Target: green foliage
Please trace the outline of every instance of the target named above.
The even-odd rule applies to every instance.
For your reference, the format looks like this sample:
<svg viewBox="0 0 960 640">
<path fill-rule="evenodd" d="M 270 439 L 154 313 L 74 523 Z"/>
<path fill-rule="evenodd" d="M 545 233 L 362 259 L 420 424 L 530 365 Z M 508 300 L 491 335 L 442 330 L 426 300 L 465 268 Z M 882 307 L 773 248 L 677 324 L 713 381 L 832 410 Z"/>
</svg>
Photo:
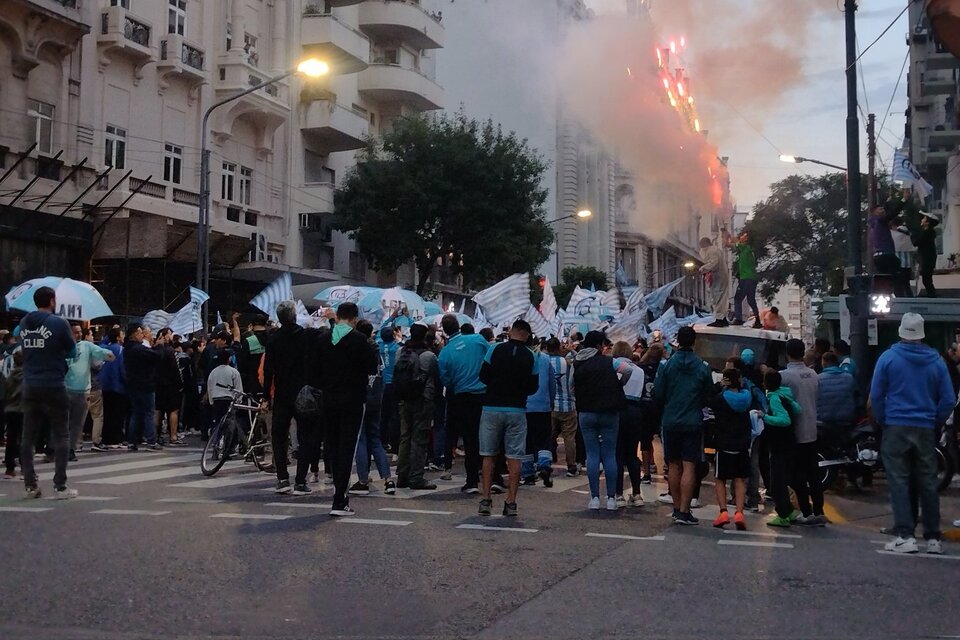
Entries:
<svg viewBox="0 0 960 640">
<path fill-rule="evenodd" d="M 548 165 L 515 134 L 504 134 L 499 126 L 467 119 L 462 112 L 453 116 L 400 118 L 378 144 L 372 142 L 335 196 L 334 227 L 356 239 L 370 266 L 388 273 L 413 260 L 418 270 L 417 292 L 422 294 L 438 262 L 446 264 L 456 273 L 462 275 L 465 288 L 480 288 L 514 273 L 532 271 L 548 259 L 554 235 L 544 218 L 547 193 L 541 182 Z"/>
<path fill-rule="evenodd" d="M 560 274 L 560 282 L 554 287 L 554 291 L 558 306 L 565 309 L 577 285 L 588 290 L 592 284 L 596 291 L 608 290 L 608 275 L 604 272 L 590 266 L 565 267 Z"/>
</svg>

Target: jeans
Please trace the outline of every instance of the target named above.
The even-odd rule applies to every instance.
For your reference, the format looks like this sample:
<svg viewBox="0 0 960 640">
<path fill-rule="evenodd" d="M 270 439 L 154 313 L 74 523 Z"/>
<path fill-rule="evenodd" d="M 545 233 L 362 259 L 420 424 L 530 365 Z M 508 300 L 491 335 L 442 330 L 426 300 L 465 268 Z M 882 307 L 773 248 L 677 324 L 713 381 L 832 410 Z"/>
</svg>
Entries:
<svg viewBox="0 0 960 640">
<path fill-rule="evenodd" d="M 602 462 L 606 478 L 606 489 L 607 497 L 615 497 L 616 484 L 610 476 L 615 476 L 617 469 L 617 440 L 619 428 L 619 414 L 614 412 L 601 413 L 587 412 L 579 412 L 580 427 L 586 450 L 586 463 L 591 497 L 600 497 L 599 482 L 600 466 Z"/>
<path fill-rule="evenodd" d="M 462 436 L 465 456 L 466 485 L 475 487 L 479 485 L 480 477 L 479 428 L 483 407 L 483 394 L 464 393 L 451 395 L 447 400 L 447 422 L 445 470 L 451 470 L 454 454 L 458 439 Z"/>
<path fill-rule="evenodd" d="M 756 300 L 757 279 L 740 279 L 735 293 L 734 304 L 734 318 L 736 322 L 742 322 L 742 304 L 745 298 L 748 305 L 753 312 L 757 321 L 761 318 Z"/>
<path fill-rule="evenodd" d="M 71 451 L 76 449 L 82 438 L 83 429 L 86 419 L 88 411 L 88 401 L 86 392 L 78 392 L 68 391 L 68 414 L 69 436 L 69 448 Z"/>
<path fill-rule="evenodd" d="M 905 538 L 914 536 L 915 524 L 910 496 L 911 480 L 918 492 L 924 539 L 940 539 L 940 507 L 937 487 L 936 430 L 917 427 L 885 426 L 882 433 L 881 454 L 886 473 L 894 519 L 894 528 L 897 535 Z"/>
<path fill-rule="evenodd" d="M 66 471 L 69 453 L 68 410 L 68 400 L 65 388 L 32 388 L 24 386 L 22 393 L 22 401 L 24 410 L 23 419 L 23 432 L 20 455 L 24 481 L 26 488 L 37 487 L 38 479 L 34 467 L 34 446 L 38 432 L 48 433 L 53 447 L 55 461 L 54 486 L 59 489 L 66 486 Z"/>
<path fill-rule="evenodd" d="M 364 414 L 363 424 L 358 442 L 356 457 L 356 464 L 358 477 L 361 482 L 369 482 L 370 466 L 370 458 L 372 454 L 381 480 L 390 479 L 390 468 L 388 459 L 381 440 L 381 424 L 379 412 L 369 412 L 370 404 L 368 401 L 368 411 Z"/>
<path fill-rule="evenodd" d="M 399 485 L 413 487 L 424 484 L 424 470 L 427 460 L 431 426 L 435 408 L 433 400 L 420 399 L 411 401 L 400 401 L 400 422 L 401 426 L 397 470 L 397 479 Z"/>
<path fill-rule="evenodd" d="M 335 491 L 332 508 L 341 509 L 349 505 L 347 491 L 363 418 L 364 403 L 343 403 L 325 402 L 323 409 L 324 442 L 327 447 Z"/>
<path fill-rule="evenodd" d="M 626 410 L 620 414 L 620 424 L 617 442 L 617 457 L 618 463 L 616 481 L 616 495 L 624 495 L 624 484 L 623 473 L 625 469 L 629 474 L 633 495 L 640 495 L 641 470 L 638 452 L 641 437 L 642 421 L 641 410 L 638 403 L 629 402 Z"/>
<path fill-rule="evenodd" d="M 156 445 L 156 435 L 154 425 L 155 395 L 154 391 L 145 391 L 128 389 L 129 408 L 128 443 L 134 446 L 138 445 L 142 437 L 148 445 Z"/>
<path fill-rule="evenodd" d="M 289 480 L 288 460 L 291 423 L 294 418 L 294 405 L 292 400 L 286 399 L 275 399 L 271 427 L 271 443 L 273 450 L 273 460 L 278 481 Z M 296 428 L 298 437 L 297 464 L 294 484 L 306 484 L 310 463 L 315 454 L 317 425 L 310 425 L 298 420 Z M 228 408 L 230 399 L 226 400 Z"/>
<path fill-rule="evenodd" d="M 817 449 L 817 441 L 810 443 L 795 444 L 794 489 L 797 495 L 797 500 L 801 511 L 804 516 L 817 515 L 823 515 L 824 498 L 823 494 Z"/>
<path fill-rule="evenodd" d="M 552 427 L 551 412 L 527 412 L 526 417 L 527 426 L 526 447 L 526 456 L 522 462 L 521 469 L 521 477 L 525 478 L 533 476 L 539 471 L 546 471 L 552 473 L 552 454 L 550 450 L 550 439 Z"/>
</svg>

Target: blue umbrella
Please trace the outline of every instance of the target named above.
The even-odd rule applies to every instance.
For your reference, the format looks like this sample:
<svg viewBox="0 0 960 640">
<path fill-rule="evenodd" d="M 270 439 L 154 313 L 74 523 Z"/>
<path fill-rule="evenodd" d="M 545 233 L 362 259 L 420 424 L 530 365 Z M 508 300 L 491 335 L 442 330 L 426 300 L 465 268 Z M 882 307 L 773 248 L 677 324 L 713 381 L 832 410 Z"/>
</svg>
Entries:
<svg viewBox="0 0 960 640">
<path fill-rule="evenodd" d="M 438 314 L 428 315 L 423 321 L 426 325 L 440 326 L 441 321 L 445 313 L 439 313 Z M 474 324 L 474 319 L 462 313 L 452 313 L 457 319 L 460 325 L 467 324 Z"/>
<path fill-rule="evenodd" d="M 439 304 L 434 302 L 428 301 L 424 301 L 424 311 L 426 316 L 432 316 L 445 313 L 442 308 Z"/>
<path fill-rule="evenodd" d="M 11 289 L 5 296 L 8 309 L 29 312 L 37 310 L 33 297 L 34 292 L 41 287 L 51 287 L 56 293 L 56 314 L 68 320 L 86 321 L 97 318 L 115 315 L 98 291 L 90 284 L 80 281 L 53 276 L 31 279 Z"/>
</svg>

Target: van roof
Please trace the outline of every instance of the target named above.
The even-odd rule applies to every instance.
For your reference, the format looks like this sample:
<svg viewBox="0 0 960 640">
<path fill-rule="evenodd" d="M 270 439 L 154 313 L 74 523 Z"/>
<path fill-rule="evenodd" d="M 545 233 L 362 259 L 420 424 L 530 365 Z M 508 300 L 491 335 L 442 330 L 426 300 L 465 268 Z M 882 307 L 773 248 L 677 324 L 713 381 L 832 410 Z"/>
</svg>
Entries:
<svg viewBox="0 0 960 640">
<path fill-rule="evenodd" d="M 786 333 L 773 330 L 761 329 L 745 326 L 712 327 L 705 324 L 698 324 L 693 327 L 698 335 L 727 335 L 785 342 L 790 338 Z"/>
</svg>

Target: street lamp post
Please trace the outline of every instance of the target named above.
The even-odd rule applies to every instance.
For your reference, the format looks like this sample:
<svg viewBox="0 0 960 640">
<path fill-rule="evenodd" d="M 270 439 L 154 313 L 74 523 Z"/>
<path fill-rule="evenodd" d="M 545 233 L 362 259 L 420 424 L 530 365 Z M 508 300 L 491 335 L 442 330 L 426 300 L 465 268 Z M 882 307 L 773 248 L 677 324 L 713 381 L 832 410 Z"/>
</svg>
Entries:
<svg viewBox="0 0 960 640">
<path fill-rule="evenodd" d="M 207 148 L 208 122 L 213 111 L 222 106 L 298 73 L 311 78 L 318 78 L 329 73 L 329 65 L 321 60 L 310 58 L 299 63 L 296 68 L 268 79 L 262 83 L 244 90 L 215 103 L 206 109 L 202 118 L 201 131 L 200 193 L 198 211 L 196 284 L 200 288 L 209 294 L 210 258 L 210 224 L 209 220 L 210 198 L 210 152 Z M 204 332 L 208 330 L 207 314 L 203 312 Z"/>
<path fill-rule="evenodd" d="M 588 208 L 580 208 L 576 214 L 571 214 L 557 218 L 557 219 L 546 221 L 546 224 L 550 225 L 567 219 L 574 218 L 584 220 L 589 219 L 592 215 L 592 211 Z M 557 251 L 556 279 L 559 283 L 560 276 L 559 251 Z"/>
<path fill-rule="evenodd" d="M 838 165 L 814 159 L 799 156 L 787 155 L 780 155 L 779 157 L 780 161 L 788 163 L 811 163 L 820 165 L 846 172 L 847 172 L 847 168 Z"/>
</svg>

